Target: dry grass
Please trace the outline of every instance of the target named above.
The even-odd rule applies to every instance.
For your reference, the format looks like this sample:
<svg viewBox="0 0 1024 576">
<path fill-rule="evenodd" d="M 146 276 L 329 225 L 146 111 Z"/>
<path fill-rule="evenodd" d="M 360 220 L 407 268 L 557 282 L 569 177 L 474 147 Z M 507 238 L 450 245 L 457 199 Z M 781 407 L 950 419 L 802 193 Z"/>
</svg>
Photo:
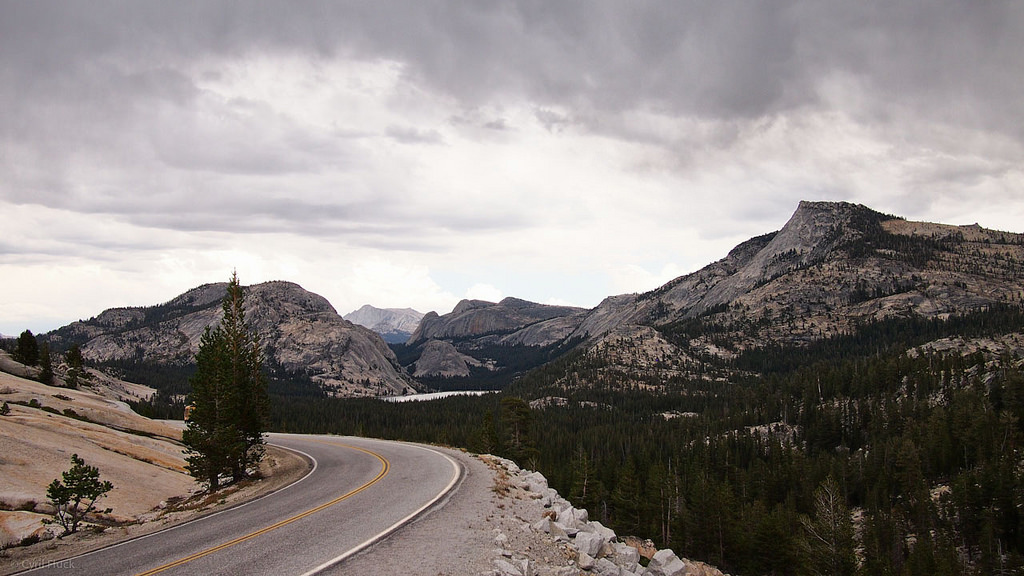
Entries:
<svg viewBox="0 0 1024 576">
<path fill-rule="evenodd" d="M 493 458 L 484 455 L 479 457 L 494 473 L 494 484 L 490 490 L 502 498 L 509 497 L 514 487 L 507 471 L 498 461 Z"/>
</svg>

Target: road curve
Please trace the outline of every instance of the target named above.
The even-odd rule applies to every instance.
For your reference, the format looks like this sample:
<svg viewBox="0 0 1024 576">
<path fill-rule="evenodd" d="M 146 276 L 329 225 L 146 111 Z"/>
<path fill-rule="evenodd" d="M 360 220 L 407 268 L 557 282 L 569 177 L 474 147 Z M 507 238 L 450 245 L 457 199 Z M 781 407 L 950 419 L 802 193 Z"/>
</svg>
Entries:
<svg viewBox="0 0 1024 576">
<path fill-rule="evenodd" d="M 269 443 L 299 451 L 313 459 L 315 466 L 309 475 L 286 488 L 252 502 L 161 531 L 34 570 L 25 574 L 152 575 L 216 574 L 233 575 L 311 575 L 337 564 L 344 573 L 344 559 L 366 548 L 434 504 L 455 486 L 461 474 L 460 466 L 449 457 L 425 446 L 352 437 L 270 434 Z"/>
</svg>

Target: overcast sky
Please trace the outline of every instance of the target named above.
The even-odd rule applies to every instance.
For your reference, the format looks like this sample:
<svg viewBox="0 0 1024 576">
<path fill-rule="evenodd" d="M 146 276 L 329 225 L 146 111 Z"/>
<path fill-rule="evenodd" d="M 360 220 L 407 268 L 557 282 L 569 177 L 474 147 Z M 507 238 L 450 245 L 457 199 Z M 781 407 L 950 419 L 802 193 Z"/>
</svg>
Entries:
<svg viewBox="0 0 1024 576">
<path fill-rule="evenodd" d="M 202 283 L 225 281 L 236 268 L 243 284 L 287 279 L 328 298 L 342 315 L 366 304 L 448 313 L 461 298 L 499 299 L 505 296 L 592 308 L 608 295 L 647 290 L 719 259 L 740 241 L 781 228 L 802 200 L 846 200 L 912 219 L 1024 232 L 1024 3 L 1009 0 L 872 2 L 772 1 L 390 2 L 0 1 L 0 333 L 44 332 L 113 307 L 158 304 Z"/>
</svg>

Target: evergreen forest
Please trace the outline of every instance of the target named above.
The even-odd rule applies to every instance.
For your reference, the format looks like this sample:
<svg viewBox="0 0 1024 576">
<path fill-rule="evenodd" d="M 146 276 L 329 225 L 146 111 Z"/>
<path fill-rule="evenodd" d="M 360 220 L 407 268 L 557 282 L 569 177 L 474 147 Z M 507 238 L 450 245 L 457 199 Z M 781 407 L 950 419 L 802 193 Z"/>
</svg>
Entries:
<svg viewBox="0 0 1024 576">
<path fill-rule="evenodd" d="M 435 443 L 502 455 L 543 473 L 559 492 L 622 535 L 637 535 L 736 575 L 789 574 L 1007 574 L 1024 572 L 1024 460 L 1024 377 L 1020 361 L 980 350 L 969 354 L 915 347 L 943 338 L 992 336 L 1024 331 L 1024 314 L 1017 307 L 1001 306 L 941 321 L 908 318 L 866 325 L 854 332 L 800 348 L 773 347 L 749 352 L 730 363 L 739 376 L 725 380 L 668 380 L 658 387 L 624 388 L 603 370 L 606 359 L 576 351 L 519 377 L 499 393 L 423 402 L 389 403 L 371 399 L 335 399 L 277 395 L 272 402 L 271 428 L 279 431 L 348 434 Z"/>
</svg>

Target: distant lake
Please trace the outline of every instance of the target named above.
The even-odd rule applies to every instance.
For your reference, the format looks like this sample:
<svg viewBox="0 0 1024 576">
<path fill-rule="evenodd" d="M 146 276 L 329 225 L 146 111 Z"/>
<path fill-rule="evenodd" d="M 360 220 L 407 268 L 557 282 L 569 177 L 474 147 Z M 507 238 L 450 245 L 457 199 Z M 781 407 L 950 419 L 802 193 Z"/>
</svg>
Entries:
<svg viewBox="0 0 1024 576">
<path fill-rule="evenodd" d="M 465 391 L 450 391 L 431 393 L 406 395 L 402 396 L 391 396 L 379 397 L 379 399 L 390 402 L 422 401 L 426 401 L 439 399 L 457 395 L 481 395 L 496 392 L 488 390 L 469 390 Z"/>
</svg>

